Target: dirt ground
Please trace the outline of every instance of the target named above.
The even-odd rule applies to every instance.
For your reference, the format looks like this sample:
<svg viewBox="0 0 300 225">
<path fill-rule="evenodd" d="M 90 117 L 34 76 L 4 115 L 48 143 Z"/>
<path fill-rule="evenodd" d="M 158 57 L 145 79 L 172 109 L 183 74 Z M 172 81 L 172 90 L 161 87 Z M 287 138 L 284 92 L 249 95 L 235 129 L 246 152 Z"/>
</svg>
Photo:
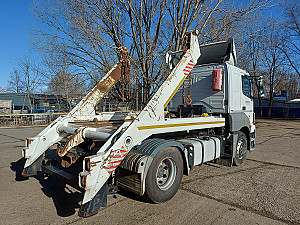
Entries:
<svg viewBox="0 0 300 225">
<path fill-rule="evenodd" d="M 1 224 L 300 224 L 300 121 L 284 120 L 257 120 L 257 127 L 256 150 L 247 155 L 247 161 L 240 167 L 228 167 L 210 163 L 194 168 L 190 176 L 185 176 L 178 192 L 171 201 L 161 204 L 154 204 L 146 202 L 142 198 L 124 191 L 118 194 L 116 199 L 109 199 L 108 207 L 104 208 L 95 216 L 84 219 L 77 216 L 83 195 L 79 192 L 52 177 L 45 177 L 41 174 L 28 179 L 20 175 L 24 161 L 21 157 L 21 150 L 25 143 L 25 138 L 37 135 L 44 127 L 10 128 L 0 128 L 0 175 L 2 179 L 0 186 L 0 214 Z"/>
</svg>

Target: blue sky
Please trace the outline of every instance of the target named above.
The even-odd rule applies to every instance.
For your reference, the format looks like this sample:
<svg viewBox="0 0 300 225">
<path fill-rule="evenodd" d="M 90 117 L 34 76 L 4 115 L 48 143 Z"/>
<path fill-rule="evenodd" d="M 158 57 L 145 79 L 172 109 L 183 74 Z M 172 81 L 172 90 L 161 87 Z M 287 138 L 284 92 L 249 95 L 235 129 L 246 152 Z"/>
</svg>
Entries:
<svg viewBox="0 0 300 225">
<path fill-rule="evenodd" d="M 17 57 L 28 54 L 30 50 L 30 37 L 27 33 L 32 25 L 33 19 L 32 14 L 29 9 L 32 0 L 0 0 L 0 86 L 7 86 L 8 84 L 9 75 L 14 67 L 14 59 Z"/>
</svg>

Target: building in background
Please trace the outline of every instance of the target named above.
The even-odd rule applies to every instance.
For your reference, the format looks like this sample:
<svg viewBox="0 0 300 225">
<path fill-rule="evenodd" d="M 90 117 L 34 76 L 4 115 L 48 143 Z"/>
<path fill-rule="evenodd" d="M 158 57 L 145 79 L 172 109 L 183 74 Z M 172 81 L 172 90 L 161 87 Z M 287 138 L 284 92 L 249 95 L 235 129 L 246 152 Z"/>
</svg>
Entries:
<svg viewBox="0 0 300 225">
<path fill-rule="evenodd" d="M 60 96 L 43 94 L 29 94 L 29 95 L 22 93 L 0 93 L 0 100 L 7 100 L 4 102 L 11 102 L 11 113 L 15 114 L 18 113 L 41 113 L 49 111 L 54 112 L 67 112 L 68 110 L 68 105 L 66 100 Z"/>
</svg>

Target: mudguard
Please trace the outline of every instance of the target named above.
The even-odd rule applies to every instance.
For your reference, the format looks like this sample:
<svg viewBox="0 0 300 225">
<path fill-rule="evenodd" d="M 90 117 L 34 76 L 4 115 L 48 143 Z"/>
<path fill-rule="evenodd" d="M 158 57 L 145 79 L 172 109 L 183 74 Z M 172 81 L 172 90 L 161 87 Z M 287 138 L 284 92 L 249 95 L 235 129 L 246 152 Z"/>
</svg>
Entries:
<svg viewBox="0 0 300 225">
<path fill-rule="evenodd" d="M 147 139 L 142 142 L 141 145 L 140 145 L 133 147 L 132 151 L 143 155 L 149 156 L 153 158 L 154 158 L 159 151 L 168 147 L 176 147 L 182 151 L 183 153 L 184 151 L 184 146 L 180 143 L 176 141 L 160 139 L 158 138 L 155 138 L 151 139 Z"/>
</svg>

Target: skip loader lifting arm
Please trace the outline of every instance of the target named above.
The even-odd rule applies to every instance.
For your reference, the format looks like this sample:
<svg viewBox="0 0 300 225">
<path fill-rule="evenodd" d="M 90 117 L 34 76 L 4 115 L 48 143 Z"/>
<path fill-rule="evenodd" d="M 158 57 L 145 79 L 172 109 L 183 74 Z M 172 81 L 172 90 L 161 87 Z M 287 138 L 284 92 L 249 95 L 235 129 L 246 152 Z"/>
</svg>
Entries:
<svg viewBox="0 0 300 225">
<path fill-rule="evenodd" d="M 60 141 L 64 136 L 60 134 L 64 132 L 63 126 L 68 124 L 68 122 L 79 120 L 86 120 L 93 119 L 95 114 L 95 107 L 97 103 L 101 100 L 114 84 L 119 80 L 121 76 L 122 62 L 118 62 L 98 83 L 72 111 L 66 116 L 61 116 L 54 121 L 36 137 L 26 139 L 26 146 L 23 150 L 23 156 L 27 159 L 22 173 L 24 176 L 28 176 L 35 175 L 41 163 L 41 158 L 44 152 L 51 146 L 56 143 Z M 123 55 L 128 53 L 127 48 L 122 49 Z M 77 132 L 77 128 L 75 132 Z"/>
<path fill-rule="evenodd" d="M 200 122 L 194 118 L 165 119 L 164 114 L 164 110 L 167 105 L 186 78 L 196 63 L 200 56 L 200 52 L 197 35 L 196 31 L 189 33 L 189 46 L 179 62 L 142 111 L 137 115 L 129 114 L 119 115 L 120 119 L 123 119 L 123 123 L 115 130 L 100 129 L 87 126 L 79 126 L 75 127 L 70 125 L 73 121 L 88 121 L 95 120 L 104 122 L 113 120 L 116 114 L 105 114 L 95 115 L 95 106 L 105 95 L 109 90 L 121 77 L 122 66 L 129 66 L 127 49 L 123 48 L 123 58 L 108 73 L 67 116 L 58 118 L 36 137 L 27 139 L 27 146 L 24 150 L 24 156 L 27 160 L 23 171 L 23 175 L 28 176 L 35 174 L 40 168 L 42 161 L 44 152 L 51 146 L 67 137 L 68 139 L 63 148 L 57 148 L 57 156 L 64 157 L 71 153 L 72 149 L 89 138 L 97 139 L 105 142 L 99 149 L 96 154 L 86 156 L 83 161 L 83 168 L 79 175 L 79 187 L 85 190 L 81 208 L 78 216 L 87 217 L 97 213 L 101 206 L 106 206 L 107 182 L 110 177 L 121 162 L 133 147 L 138 145 L 150 136 L 156 134 L 179 131 L 183 130 L 208 128 L 218 126 L 224 126 L 224 118 L 217 118 L 213 119 L 203 118 Z M 129 117 L 132 120 L 125 120 Z"/>
</svg>

